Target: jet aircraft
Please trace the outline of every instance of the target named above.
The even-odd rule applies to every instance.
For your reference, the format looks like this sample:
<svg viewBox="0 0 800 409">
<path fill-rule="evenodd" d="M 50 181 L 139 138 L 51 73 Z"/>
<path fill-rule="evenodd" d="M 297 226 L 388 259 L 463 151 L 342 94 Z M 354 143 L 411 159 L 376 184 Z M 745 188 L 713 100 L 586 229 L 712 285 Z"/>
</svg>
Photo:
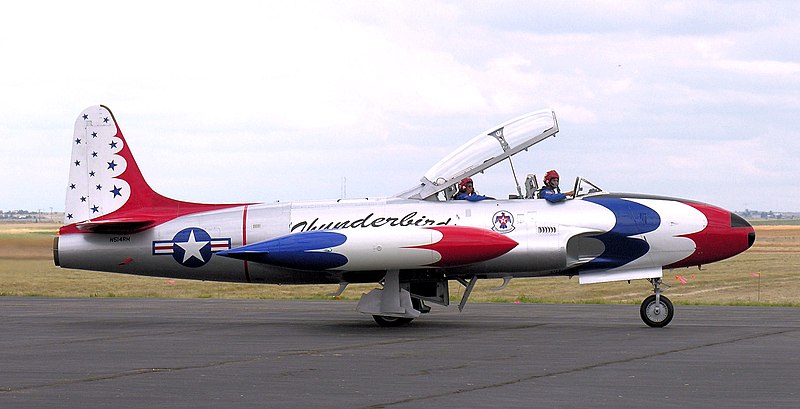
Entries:
<svg viewBox="0 0 800 409">
<path fill-rule="evenodd" d="M 376 288 L 363 295 L 355 308 L 383 326 L 401 326 L 430 311 L 428 303 L 446 306 L 450 304 L 449 281 L 456 281 L 465 287 L 458 308 L 463 309 L 478 279 L 503 279 L 503 288 L 512 278 L 578 276 L 580 284 L 639 279 L 649 280 L 654 292 L 641 303 L 640 316 L 649 327 L 664 327 L 673 319 L 674 306 L 662 293 L 663 270 L 699 266 L 731 257 L 748 249 L 755 240 L 754 229 L 744 219 L 724 209 L 696 201 L 650 195 L 607 192 L 580 176 L 575 180 L 573 197 L 557 203 L 535 199 L 538 186 L 535 176 L 529 175 L 522 188 L 514 176 L 517 191 L 508 198 L 477 201 L 453 200 L 458 182 L 502 162 L 559 132 L 555 112 L 548 110 L 531 112 L 483 131 L 430 168 L 418 182 L 392 197 L 301 202 L 209 204 L 180 201 L 157 194 L 145 180 L 112 112 L 103 105 L 86 108 L 75 121 L 64 223 L 54 241 L 54 262 L 59 267 L 184 279 L 273 284 L 339 284 L 339 295 L 349 283 L 377 283 Z"/>
</svg>

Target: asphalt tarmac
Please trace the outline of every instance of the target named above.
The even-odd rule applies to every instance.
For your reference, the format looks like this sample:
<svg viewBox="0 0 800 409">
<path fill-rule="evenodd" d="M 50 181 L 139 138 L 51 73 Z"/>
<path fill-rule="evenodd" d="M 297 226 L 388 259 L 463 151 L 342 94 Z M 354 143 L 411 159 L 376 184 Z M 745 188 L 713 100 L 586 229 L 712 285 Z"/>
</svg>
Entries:
<svg viewBox="0 0 800 409">
<path fill-rule="evenodd" d="M 638 306 L 597 305 L 469 304 L 461 314 L 453 307 L 437 308 L 403 328 L 379 328 L 370 317 L 355 313 L 355 302 L 185 299 L 61 299 L 0 297 L 0 408 L 89 407 L 304 407 L 389 407 L 393 408 L 496 407 L 658 407 L 795 408 L 800 406 L 800 309 L 786 308 L 676 306 L 675 319 L 664 329 L 648 328 L 639 319 Z"/>
</svg>

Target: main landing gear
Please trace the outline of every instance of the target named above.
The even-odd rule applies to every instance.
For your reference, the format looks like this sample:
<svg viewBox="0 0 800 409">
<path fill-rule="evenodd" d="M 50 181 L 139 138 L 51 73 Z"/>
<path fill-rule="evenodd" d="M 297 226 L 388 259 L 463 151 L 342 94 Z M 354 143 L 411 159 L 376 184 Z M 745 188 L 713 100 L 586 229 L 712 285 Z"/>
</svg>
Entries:
<svg viewBox="0 0 800 409">
<path fill-rule="evenodd" d="M 382 327 L 398 327 L 406 325 L 410 323 L 414 318 L 396 317 L 387 316 L 379 315 L 373 315 L 373 318 L 378 325 Z"/>
<path fill-rule="evenodd" d="M 400 327 L 411 323 L 414 318 L 402 317 L 395 317 L 383 315 L 373 315 L 373 318 L 378 325 L 382 327 Z M 431 307 L 427 305 L 421 300 L 417 298 L 411 298 L 413 308 L 423 314 L 430 313 Z"/>
<path fill-rule="evenodd" d="M 662 278 L 652 278 L 647 280 L 654 286 L 654 294 L 646 298 L 642 303 L 640 309 L 640 315 L 645 324 L 651 327 L 665 327 L 672 320 L 674 313 L 674 307 L 670 300 L 665 296 L 661 295 L 660 285 L 662 284 Z"/>
<path fill-rule="evenodd" d="M 383 288 L 376 288 L 367 293 L 363 294 L 356 307 L 357 312 L 372 315 L 376 323 L 383 327 L 397 327 L 409 324 L 416 318 L 431 311 L 431 307 L 426 305 L 426 301 L 446 307 L 449 303 L 448 279 L 439 271 L 404 271 L 401 278 L 400 270 L 389 270 L 380 282 Z"/>
</svg>

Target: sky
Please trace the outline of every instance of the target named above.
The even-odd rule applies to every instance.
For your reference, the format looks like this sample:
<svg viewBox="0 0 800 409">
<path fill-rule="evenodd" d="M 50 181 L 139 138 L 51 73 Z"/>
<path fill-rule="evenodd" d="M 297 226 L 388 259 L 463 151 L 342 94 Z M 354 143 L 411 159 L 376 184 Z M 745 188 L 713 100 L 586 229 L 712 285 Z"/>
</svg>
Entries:
<svg viewBox="0 0 800 409">
<path fill-rule="evenodd" d="M 734 210 L 800 211 L 800 2 L 634 1 L 404 1 L 192 2 L 148 1 L 126 2 L 88 1 L 52 2 L 33 0 L 5 5 L 0 20 L 0 181 L 0 210 L 63 211 L 73 129 L 78 114 L 88 106 L 102 104 L 110 107 L 147 181 L 160 194 L 181 200 L 213 203 L 261 202 L 390 196 L 416 185 L 426 170 L 455 148 L 486 129 L 527 112 L 548 108 L 556 111 L 560 133 L 513 158 L 520 176 L 557 169 L 566 188 L 580 175 L 607 191 L 645 193 L 694 199 Z M 516 190 L 507 165 L 501 164 L 474 178 L 478 192 L 502 198 Z"/>
</svg>

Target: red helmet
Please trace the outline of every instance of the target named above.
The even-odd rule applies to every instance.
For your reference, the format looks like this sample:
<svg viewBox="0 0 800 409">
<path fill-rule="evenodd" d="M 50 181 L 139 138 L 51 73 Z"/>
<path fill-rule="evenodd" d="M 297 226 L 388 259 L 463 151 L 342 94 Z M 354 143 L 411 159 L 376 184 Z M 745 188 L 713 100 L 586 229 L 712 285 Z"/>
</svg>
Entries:
<svg viewBox="0 0 800 409">
<path fill-rule="evenodd" d="M 551 171 L 546 172 L 543 179 L 545 184 L 548 184 L 551 179 L 556 178 L 560 178 L 559 174 L 554 170 L 549 170 Z"/>
<path fill-rule="evenodd" d="M 460 190 L 465 190 L 468 183 L 473 183 L 473 180 L 470 178 L 468 177 L 461 180 L 458 185 Z"/>
</svg>

